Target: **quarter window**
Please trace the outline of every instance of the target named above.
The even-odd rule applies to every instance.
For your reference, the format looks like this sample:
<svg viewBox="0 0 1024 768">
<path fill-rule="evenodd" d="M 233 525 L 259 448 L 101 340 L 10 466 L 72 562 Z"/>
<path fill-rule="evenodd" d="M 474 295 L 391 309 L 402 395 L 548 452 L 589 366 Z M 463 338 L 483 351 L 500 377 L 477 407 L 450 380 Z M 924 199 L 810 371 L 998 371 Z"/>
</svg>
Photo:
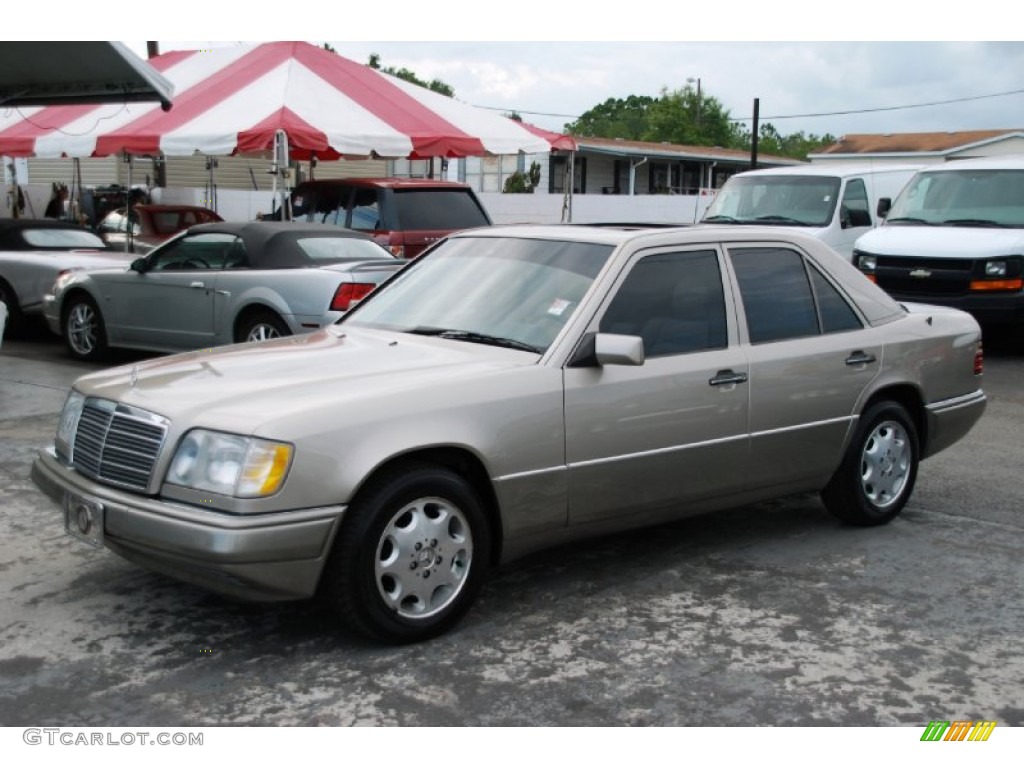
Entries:
<svg viewBox="0 0 1024 768">
<path fill-rule="evenodd" d="M 727 336 L 725 302 L 717 255 L 715 251 L 692 252 L 659 254 L 646 257 L 636 263 L 617 292 L 600 323 L 599 331 L 642 337 L 647 358 L 727 347 Z"/>
</svg>

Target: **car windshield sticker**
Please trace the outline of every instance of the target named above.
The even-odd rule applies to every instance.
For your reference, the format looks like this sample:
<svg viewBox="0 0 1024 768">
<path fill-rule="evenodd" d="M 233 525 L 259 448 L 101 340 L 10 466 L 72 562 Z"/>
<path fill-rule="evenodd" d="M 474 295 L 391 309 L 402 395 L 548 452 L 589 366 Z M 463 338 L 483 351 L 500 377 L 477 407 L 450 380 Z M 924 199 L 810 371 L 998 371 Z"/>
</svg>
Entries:
<svg viewBox="0 0 1024 768">
<path fill-rule="evenodd" d="M 564 299 L 555 299 L 547 311 L 548 314 L 555 316 L 561 316 L 571 306 L 572 302 Z"/>
</svg>

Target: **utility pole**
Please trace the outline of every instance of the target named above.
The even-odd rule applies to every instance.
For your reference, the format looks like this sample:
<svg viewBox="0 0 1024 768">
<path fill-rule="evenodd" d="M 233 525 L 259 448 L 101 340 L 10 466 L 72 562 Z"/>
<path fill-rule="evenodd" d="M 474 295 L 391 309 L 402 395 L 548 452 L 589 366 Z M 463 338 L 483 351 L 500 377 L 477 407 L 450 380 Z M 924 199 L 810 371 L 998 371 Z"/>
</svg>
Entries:
<svg viewBox="0 0 1024 768">
<path fill-rule="evenodd" d="M 759 98 L 754 98 L 753 115 L 752 141 L 751 148 L 751 170 L 757 170 L 758 149 L 759 131 Z"/>
<path fill-rule="evenodd" d="M 147 57 L 151 59 L 159 55 L 159 43 L 156 41 L 147 41 Z"/>
</svg>

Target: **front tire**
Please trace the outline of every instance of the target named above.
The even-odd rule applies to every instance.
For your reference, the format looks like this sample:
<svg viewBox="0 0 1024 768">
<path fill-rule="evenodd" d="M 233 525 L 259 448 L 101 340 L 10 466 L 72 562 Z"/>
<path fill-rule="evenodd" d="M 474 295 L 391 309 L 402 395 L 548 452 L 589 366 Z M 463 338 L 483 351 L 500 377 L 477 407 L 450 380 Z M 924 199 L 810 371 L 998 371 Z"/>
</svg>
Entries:
<svg viewBox="0 0 1024 768">
<path fill-rule="evenodd" d="M 887 523 L 901 512 L 912 492 L 919 463 L 919 439 L 914 421 L 903 406 L 893 401 L 884 401 L 872 405 L 861 418 L 856 433 L 840 466 L 822 494 L 826 507 L 841 520 L 852 525 L 871 526 Z"/>
<path fill-rule="evenodd" d="M 91 361 L 97 360 L 103 357 L 107 350 L 107 339 L 102 316 L 96 304 L 89 296 L 75 295 L 69 299 L 63 315 L 62 331 L 64 340 L 69 351 L 77 359 Z"/>
<path fill-rule="evenodd" d="M 484 509 L 474 489 L 462 476 L 442 467 L 416 463 L 394 468 L 369 483 L 348 508 L 323 576 L 323 592 L 329 603 L 351 627 L 373 638 L 394 643 L 418 642 L 439 635 L 455 625 L 469 609 L 482 586 L 490 554 L 490 532 Z"/>
</svg>

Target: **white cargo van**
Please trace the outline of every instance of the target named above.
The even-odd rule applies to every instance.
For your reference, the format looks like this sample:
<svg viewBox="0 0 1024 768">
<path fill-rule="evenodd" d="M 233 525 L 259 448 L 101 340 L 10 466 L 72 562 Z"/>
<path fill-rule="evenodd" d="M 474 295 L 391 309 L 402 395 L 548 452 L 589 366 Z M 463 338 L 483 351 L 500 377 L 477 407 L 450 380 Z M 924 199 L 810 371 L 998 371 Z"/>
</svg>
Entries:
<svg viewBox="0 0 1024 768">
<path fill-rule="evenodd" d="M 701 219 L 701 223 L 757 224 L 797 227 L 823 241 L 850 261 L 856 238 L 880 223 L 879 202 L 884 198 L 883 208 L 897 195 L 920 166 L 848 165 L 796 166 L 743 172 L 729 178 Z"/>
<path fill-rule="evenodd" d="M 1024 325 L 1024 156 L 952 161 L 922 169 L 892 204 L 885 225 L 859 238 L 855 245 L 854 263 L 881 287 L 898 300 L 940 304 L 970 311 L 980 322 Z"/>
</svg>

